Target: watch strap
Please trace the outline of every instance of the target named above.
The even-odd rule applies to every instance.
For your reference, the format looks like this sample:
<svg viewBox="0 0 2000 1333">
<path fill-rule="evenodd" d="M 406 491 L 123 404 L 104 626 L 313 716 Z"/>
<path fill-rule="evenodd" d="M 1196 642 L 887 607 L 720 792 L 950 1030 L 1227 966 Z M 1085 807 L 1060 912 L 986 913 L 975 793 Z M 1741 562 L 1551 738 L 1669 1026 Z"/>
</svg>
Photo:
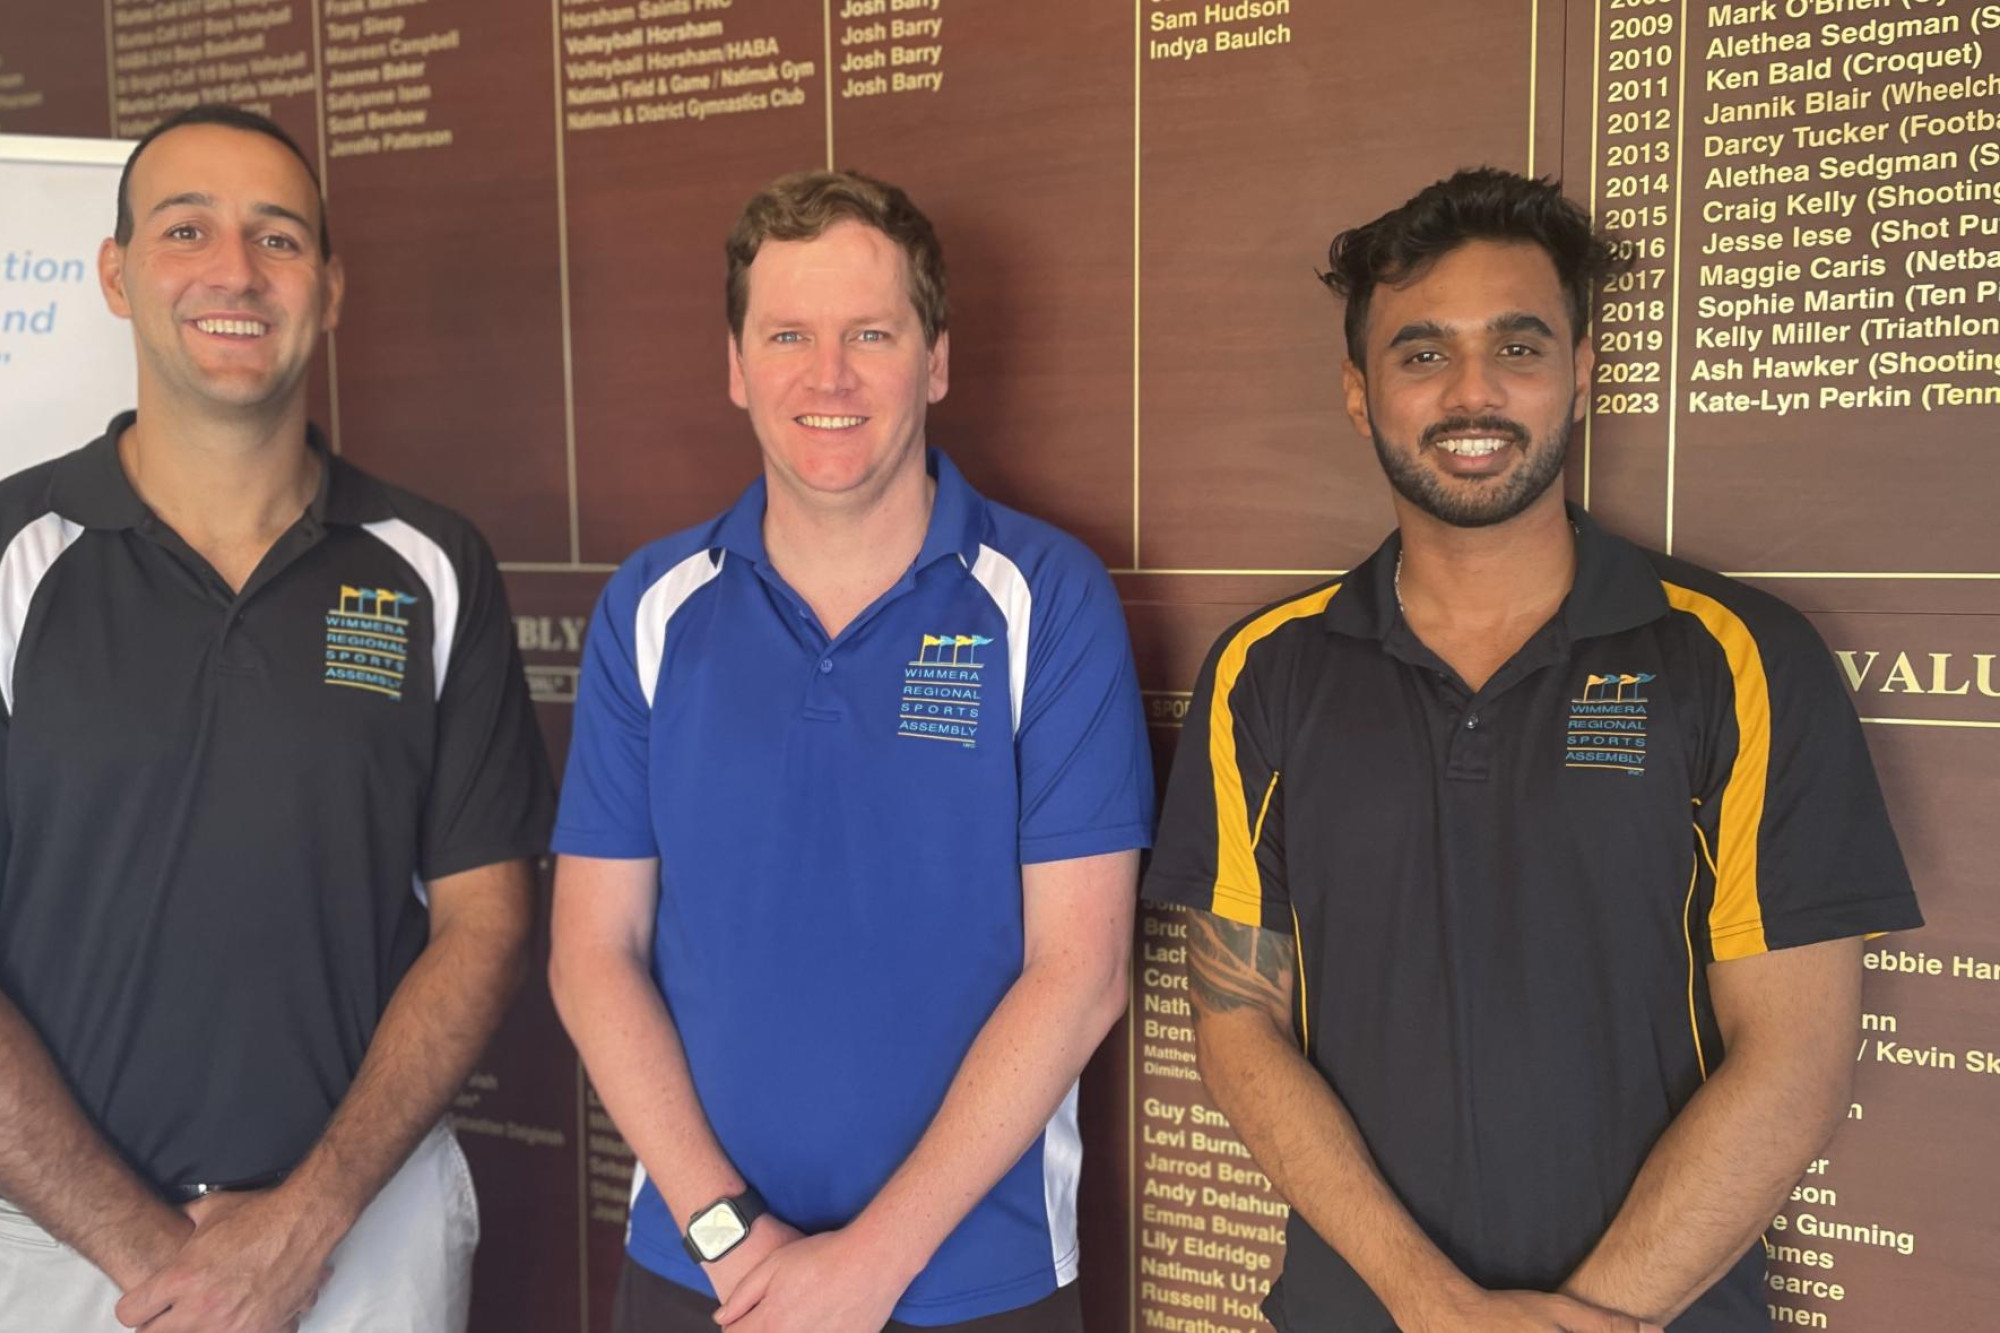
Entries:
<svg viewBox="0 0 2000 1333">
<path fill-rule="evenodd" d="M 746 1185 L 745 1190 L 731 1200 L 739 1215 L 745 1228 L 746 1234 L 757 1218 L 768 1212 L 768 1205 L 762 1196 L 754 1187 Z"/>
</svg>

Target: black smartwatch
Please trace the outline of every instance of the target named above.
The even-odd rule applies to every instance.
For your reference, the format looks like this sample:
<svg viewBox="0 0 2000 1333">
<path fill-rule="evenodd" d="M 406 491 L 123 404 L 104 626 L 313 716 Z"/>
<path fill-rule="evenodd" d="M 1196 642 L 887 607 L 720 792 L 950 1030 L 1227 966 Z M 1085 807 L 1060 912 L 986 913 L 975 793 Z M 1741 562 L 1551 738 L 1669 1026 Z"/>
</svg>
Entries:
<svg viewBox="0 0 2000 1333">
<path fill-rule="evenodd" d="M 754 1188 L 747 1187 L 741 1194 L 720 1199 L 694 1214 L 683 1237 L 683 1244 L 690 1257 L 699 1264 L 713 1263 L 724 1257 L 747 1237 L 754 1221 L 768 1211 L 766 1203 Z"/>
</svg>

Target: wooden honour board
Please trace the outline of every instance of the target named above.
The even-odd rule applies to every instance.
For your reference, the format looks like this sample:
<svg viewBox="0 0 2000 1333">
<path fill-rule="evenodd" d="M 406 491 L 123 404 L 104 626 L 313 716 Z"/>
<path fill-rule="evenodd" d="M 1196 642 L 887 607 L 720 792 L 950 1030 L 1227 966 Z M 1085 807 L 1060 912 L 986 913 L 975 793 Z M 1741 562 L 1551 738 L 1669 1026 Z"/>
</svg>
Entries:
<svg viewBox="0 0 2000 1333">
<path fill-rule="evenodd" d="M 535 695 L 560 756 L 586 616 L 607 572 L 638 543 L 716 512 L 756 473 L 755 444 L 724 394 L 721 239 L 745 196 L 776 173 L 851 165 L 903 183 L 937 220 L 954 272 L 954 387 L 931 429 L 979 488 L 1081 535 L 1112 568 L 1127 607 L 1163 772 L 1201 655 L 1246 610 L 1358 562 L 1392 521 L 1372 456 L 1338 413 L 1339 309 L 1313 279 L 1331 236 L 1464 164 L 1557 174 L 1634 248 L 1637 267 L 1597 308 L 1601 369 L 1568 487 L 1617 531 L 1767 587 L 1814 617 L 1852 686 L 1931 925 L 1873 946 L 1850 1120 L 1771 1229 L 1775 1323 L 1838 1330 L 1971 1329 L 2000 1324 L 2000 1215 L 1990 1165 L 2000 1153 L 2000 820 L 2000 489 L 1988 460 L 2000 399 L 2000 5 L 1839 0 L 1714 5 L 1672 0 L 1318 0 L 103 0 L 0 0 L 0 132 L 129 137 L 196 100 L 232 100 L 270 112 L 318 159 L 352 282 L 347 316 L 315 380 L 316 411 L 347 456 L 474 517 L 502 556 Z M 1168 916 L 1142 915 L 1131 1014 L 1086 1076 L 1085 1285 L 1091 1328 L 1245 1332 L 1281 1255 L 1282 1214 L 1192 1080 L 1182 944 Z M 454 1112 L 477 1168 L 486 1221 L 473 1326 L 482 1333 L 606 1328 L 632 1165 L 537 986 L 520 1003 Z M 0 260 L 0 318 L 24 300 Z"/>
</svg>

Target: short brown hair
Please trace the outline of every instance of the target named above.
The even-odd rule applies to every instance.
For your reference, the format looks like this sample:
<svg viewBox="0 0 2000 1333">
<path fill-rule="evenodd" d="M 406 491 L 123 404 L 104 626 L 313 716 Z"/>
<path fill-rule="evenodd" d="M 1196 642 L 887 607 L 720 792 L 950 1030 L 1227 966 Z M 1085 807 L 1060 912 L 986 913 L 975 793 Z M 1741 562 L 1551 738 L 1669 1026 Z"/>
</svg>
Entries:
<svg viewBox="0 0 2000 1333">
<path fill-rule="evenodd" d="M 765 241 L 813 241 L 839 221 L 854 220 L 883 233 L 905 253 L 907 290 L 930 346 L 947 327 L 948 307 L 945 263 L 932 224 L 900 188 L 853 171 L 806 171 L 783 176 L 764 188 L 747 203 L 726 241 L 728 264 L 726 295 L 728 321 L 734 338 L 741 342 L 748 302 L 748 271 Z"/>
</svg>

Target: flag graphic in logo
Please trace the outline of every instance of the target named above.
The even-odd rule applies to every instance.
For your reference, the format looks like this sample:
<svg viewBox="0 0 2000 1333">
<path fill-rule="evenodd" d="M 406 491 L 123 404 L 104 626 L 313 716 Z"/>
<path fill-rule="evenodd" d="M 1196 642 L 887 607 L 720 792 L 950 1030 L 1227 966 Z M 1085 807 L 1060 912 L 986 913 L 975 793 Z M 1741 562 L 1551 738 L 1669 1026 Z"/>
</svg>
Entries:
<svg viewBox="0 0 2000 1333">
<path fill-rule="evenodd" d="M 902 737 L 952 741 L 966 748 L 975 747 L 981 713 L 984 663 L 978 650 L 995 642 L 991 637 L 974 634 L 941 633 L 922 635 L 918 657 L 906 663 L 898 716 L 898 735 Z"/>
<path fill-rule="evenodd" d="M 409 622 L 402 609 L 418 602 L 415 596 L 397 590 L 342 584 L 338 586 L 338 606 L 325 612 L 324 683 L 401 699 L 408 662 Z"/>
<path fill-rule="evenodd" d="M 1580 695 L 1570 701 L 1564 746 L 1564 763 L 1567 768 L 1615 771 L 1637 776 L 1645 771 L 1648 741 L 1648 702 L 1642 688 L 1657 678 L 1653 673 L 1611 671 L 1586 674 Z"/>
</svg>

